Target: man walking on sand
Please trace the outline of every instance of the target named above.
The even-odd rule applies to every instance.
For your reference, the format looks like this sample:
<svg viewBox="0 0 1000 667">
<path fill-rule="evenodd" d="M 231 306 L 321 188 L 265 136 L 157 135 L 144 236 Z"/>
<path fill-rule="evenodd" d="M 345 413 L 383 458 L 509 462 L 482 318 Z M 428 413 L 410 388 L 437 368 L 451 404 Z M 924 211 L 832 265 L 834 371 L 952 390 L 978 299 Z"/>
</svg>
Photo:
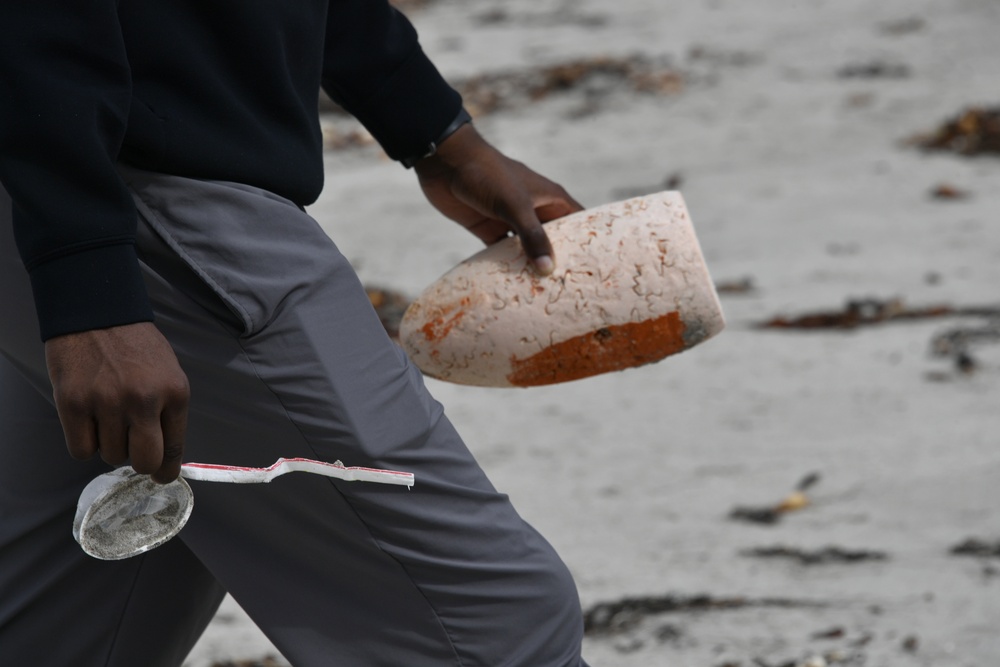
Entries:
<svg viewBox="0 0 1000 667">
<path fill-rule="evenodd" d="M 412 26 L 384 0 L 4 0 L 0 13 L 0 452 L 0 664 L 39 667 L 180 666 L 228 590 L 293 664 L 304 667 L 474 667 L 579 667 L 582 623 L 575 585 L 553 550 L 494 489 L 402 353 L 388 340 L 349 264 L 302 207 L 316 200 L 323 183 L 321 137 L 316 110 L 319 86 L 364 123 L 391 157 L 413 168 L 431 204 L 488 243 L 515 231 L 540 272 L 551 272 L 553 259 L 541 222 L 580 209 L 563 189 L 491 148 L 468 122 L 459 98 L 422 53 Z M 106 563 L 84 555 L 70 531 L 78 493 L 97 474 L 126 463 L 164 483 L 177 478 L 182 458 L 252 466 L 270 465 L 282 455 L 415 472 L 416 487 L 353 484 L 305 475 L 286 485 L 194 485 L 199 506 L 179 538 L 139 557 Z"/>
</svg>

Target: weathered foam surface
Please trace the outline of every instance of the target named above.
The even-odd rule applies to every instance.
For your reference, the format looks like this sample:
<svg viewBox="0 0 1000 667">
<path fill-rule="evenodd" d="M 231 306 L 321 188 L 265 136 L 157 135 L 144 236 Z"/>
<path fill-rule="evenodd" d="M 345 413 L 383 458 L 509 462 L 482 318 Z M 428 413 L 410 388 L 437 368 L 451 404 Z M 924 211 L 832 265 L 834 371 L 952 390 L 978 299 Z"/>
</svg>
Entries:
<svg viewBox="0 0 1000 667">
<path fill-rule="evenodd" d="M 541 277 L 532 270 L 517 238 L 501 241 L 467 259 L 433 283 L 408 309 L 400 326 L 400 342 L 425 375 L 461 384 L 503 387 L 553 384 L 651 363 L 694 346 L 722 330 L 725 320 L 681 194 L 670 191 L 605 205 L 545 224 L 555 251 L 557 268 L 551 276 Z"/>
</svg>

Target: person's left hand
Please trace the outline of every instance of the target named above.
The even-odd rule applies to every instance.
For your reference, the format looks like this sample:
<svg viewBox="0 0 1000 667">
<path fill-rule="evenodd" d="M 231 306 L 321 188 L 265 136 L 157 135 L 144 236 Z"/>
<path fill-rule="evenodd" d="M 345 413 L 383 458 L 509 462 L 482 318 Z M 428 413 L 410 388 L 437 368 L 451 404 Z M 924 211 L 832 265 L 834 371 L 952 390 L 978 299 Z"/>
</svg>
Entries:
<svg viewBox="0 0 1000 667">
<path fill-rule="evenodd" d="M 552 247 L 541 224 L 583 209 L 562 187 L 531 170 L 526 166 L 505 156 L 485 141 L 471 124 L 467 124 L 443 141 L 434 155 L 421 159 L 414 167 L 425 196 L 444 215 L 459 223 L 488 245 L 505 238 L 511 230 L 519 236 L 526 253 L 540 274 L 549 276 L 555 268 Z"/>
</svg>

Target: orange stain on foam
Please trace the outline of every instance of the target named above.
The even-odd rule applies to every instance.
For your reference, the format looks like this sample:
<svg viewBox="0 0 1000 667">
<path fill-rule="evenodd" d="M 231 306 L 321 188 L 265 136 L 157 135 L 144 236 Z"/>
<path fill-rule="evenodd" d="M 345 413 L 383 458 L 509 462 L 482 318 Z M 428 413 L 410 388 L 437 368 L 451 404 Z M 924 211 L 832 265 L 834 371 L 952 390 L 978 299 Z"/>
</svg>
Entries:
<svg viewBox="0 0 1000 667">
<path fill-rule="evenodd" d="M 435 317 L 428 320 L 420 329 L 428 342 L 435 342 L 439 341 L 448 335 L 453 328 L 462 320 L 466 313 L 464 308 L 469 306 L 472 300 L 465 296 L 458 304 L 439 309 L 439 314 Z M 448 317 L 451 312 L 457 309 L 453 316 Z"/>
<path fill-rule="evenodd" d="M 686 328 L 677 311 L 652 320 L 606 327 L 553 345 L 526 359 L 510 358 L 513 370 L 506 378 L 512 385 L 521 387 L 545 385 L 575 380 L 594 375 L 652 363 L 687 348 L 683 337 Z"/>
</svg>

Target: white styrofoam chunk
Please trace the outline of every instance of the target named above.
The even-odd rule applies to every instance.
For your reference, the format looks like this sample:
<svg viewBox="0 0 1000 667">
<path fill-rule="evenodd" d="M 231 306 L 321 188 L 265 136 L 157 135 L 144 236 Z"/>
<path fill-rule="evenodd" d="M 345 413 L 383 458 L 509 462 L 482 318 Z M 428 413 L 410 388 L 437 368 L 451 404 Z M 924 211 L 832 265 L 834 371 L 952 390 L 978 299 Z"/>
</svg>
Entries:
<svg viewBox="0 0 1000 667">
<path fill-rule="evenodd" d="M 518 239 L 512 238 L 496 243 L 459 264 L 429 286 L 408 309 L 400 326 L 400 341 L 416 365 L 429 376 L 461 384 L 502 387 L 552 384 L 651 363 L 696 345 L 719 332 L 725 326 L 721 308 L 681 194 L 671 191 L 608 204 L 545 224 L 554 249 L 557 270 L 543 278 L 532 269 Z"/>
</svg>

